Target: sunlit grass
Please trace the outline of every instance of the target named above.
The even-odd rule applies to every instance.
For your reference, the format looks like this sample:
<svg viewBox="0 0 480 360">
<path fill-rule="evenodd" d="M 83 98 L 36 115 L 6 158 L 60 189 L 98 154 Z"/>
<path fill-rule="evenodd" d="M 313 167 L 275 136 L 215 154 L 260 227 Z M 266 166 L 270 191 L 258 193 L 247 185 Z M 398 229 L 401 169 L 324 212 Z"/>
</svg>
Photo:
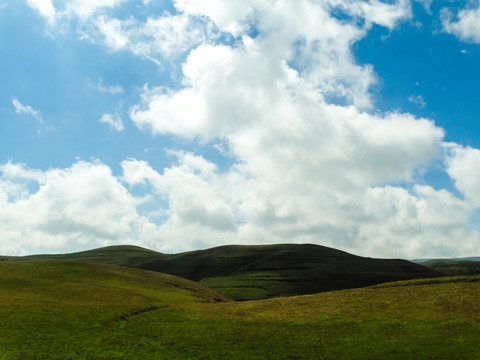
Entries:
<svg viewBox="0 0 480 360">
<path fill-rule="evenodd" d="M 0 359 L 480 359 L 478 343 L 480 336 L 480 277 L 458 277 L 394 283 L 360 289 L 330 292 L 313 295 L 244 302 L 218 302 L 220 294 L 190 282 L 160 274 L 112 266 L 42 262 L 22 265 L 0 265 Z"/>
</svg>

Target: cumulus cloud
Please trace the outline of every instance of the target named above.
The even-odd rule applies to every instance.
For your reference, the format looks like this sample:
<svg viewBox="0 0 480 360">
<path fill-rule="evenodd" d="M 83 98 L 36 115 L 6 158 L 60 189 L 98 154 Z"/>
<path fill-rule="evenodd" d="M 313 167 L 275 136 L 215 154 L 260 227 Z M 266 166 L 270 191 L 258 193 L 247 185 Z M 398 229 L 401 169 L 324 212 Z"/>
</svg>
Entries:
<svg viewBox="0 0 480 360">
<path fill-rule="evenodd" d="M 470 9 L 464 9 L 458 12 L 456 19 L 452 20 L 453 16 L 452 12 L 447 8 L 442 9 L 441 18 L 444 31 L 457 36 L 461 40 L 467 42 L 480 43 L 480 7 Z"/>
<path fill-rule="evenodd" d="M 195 25 L 202 20 L 183 15 L 172 15 L 166 12 L 164 15 L 156 18 L 150 17 L 144 22 L 140 22 L 132 18 L 124 20 L 113 19 L 105 16 L 99 16 L 94 23 L 94 31 L 90 32 L 88 36 L 101 39 L 110 49 L 115 51 L 122 50 L 128 50 L 137 55 L 153 59 L 158 55 L 164 57 L 168 57 L 180 54 L 197 44 L 202 42 L 206 37 L 206 29 Z"/>
<path fill-rule="evenodd" d="M 161 245 L 167 250 L 202 248 L 229 243 L 241 243 L 312 242 L 341 248 L 363 255 L 416 257 L 419 253 L 425 256 L 443 256 L 474 251 L 480 240 L 479 232 L 465 230 L 471 210 L 469 204 L 445 190 L 437 190 L 425 185 L 415 185 L 412 191 L 388 185 L 359 187 L 347 191 L 330 187 L 325 189 L 308 183 L 302 178 L 293 179 L 292 174 L 275 172 L 268 176 L 249 173 L 244 165 L 237 165 L 224 172 L 220 172 L 216 165 L 199 156 L 189 153 L 177 152 L 178 163 L 158 172 L 144 161 L 129 159 L 122 163 L 124 173 L 123 180 L 130 186 L 150 186 L 154 195 L 167 199 L 167 220 L 158 228 L 162 239 L 170 239 Z M 183 239 L 179 243 L 172 239 Z"/>
<path fill-rule="evenodd" d="M 93 247 L 121 243 L 147 244 L 151 241 L 160 242 L 155 233 L 156 228 L 149 220 L 137 212 L 136 206 L 142 201 L 129 193 L 116 177 L 112 175 L 110 168 L 99 162 L 86 162 L 80 161 L 65 169 L 53 169 L 45 171 L 29 169 L 25 165 L 8 163 L 0 166 L 0 232 L 0 251 L 20 254 L 29 250 L 41 251 L 45 249 L 52 251 L 60 251 L 65 248 L 76 248 Z M 36 184 L 36 189 L 30 186 Z"/>
<path fill-rule="evenodd" d="M 447 171 L 449 175 L 455 182 L 455 186 L 465 197 L 466 201 L 476 207 L 480 207 L 480 184 L 478 180 L 478 176 L 480 169 L 480 150 L 469 147 L 464 147 L 457 144 L 451 143 L 446 145 L 448 151 L 448 155 L 446 159 Z"/>
<path fill-rule="evenodd" d="M 218 172 L 217 166 L 201 157 L 186 152 L 171 152 L 177 157 L 179 164 L 166 169 L 163 174 L 157 173 L 148 163 L 132 159 L 124 161 L 122 165 L 124 172 L 124 179 L 131 185 L 148 182 L 153 188 L 154 193 L 168 200 L 169 206 L 169 218 L 163 228 L 180 228 L 184 226 L 197 226 L 220 232 L 233 232 L 236 228 L 235 221 L 225 188 L 226 182 Z"/>
<path fill-rule="evenodd" d="M 108 114 L 104 114 L 100 120 L 101 123 L 104 123 L 109 125 L 111 129 L 119 132 L 124 130 L 124 125 L 121 118 L 117 115 Z"/>
<path fill-rule="evenodd" d="M 37 11 L 41 16 L 45 18 L 49 25 L 54 25 L 54 24 L 56 20 L 56 14 L 57 16 L 56 10 L 51 0 L 27 0 L 27 4 L 33 9 Z"/>
</svg>

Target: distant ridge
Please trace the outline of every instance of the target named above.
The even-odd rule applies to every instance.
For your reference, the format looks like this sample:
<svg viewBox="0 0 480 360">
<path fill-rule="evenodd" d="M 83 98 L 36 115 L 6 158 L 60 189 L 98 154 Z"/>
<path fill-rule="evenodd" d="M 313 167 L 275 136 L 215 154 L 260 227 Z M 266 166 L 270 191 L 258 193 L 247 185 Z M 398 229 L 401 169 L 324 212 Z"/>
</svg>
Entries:
<svg viewBox="0 0 480 360">
<path fill-rule="evenodd" d="M 461 258 L 457 259 L 432 259 L 421 263 L 421 265 L 431 268 L 445 275 L 451 276 L 464 275 L 475 275 L 480 274 L 480 263 L 480 258 Z M 466 260 L 468 259 L 479 259 L 479 260 Z"/>
<path fill-rule="evenodd" d="M 167 256 L 153 250 L 131 245 L 116 245 L 78 252 L 62 254 L 47 254 L 33 255 L 21 257 L 16 257 L 0 256 L 0 261 L 5 260 L 15 261 L 28 260 L 39 260 L 43 259 L 76 261 L 111 264 L 133 267 L 140 267 L 138 266 L 153 259 L 168 257 Z"/>
<path fill-rule="evenodd" d="M 236 300 L 248 300 L 308 294 L 336 290 L 361 287 L 394 281 L 436 277 L 443 275 L 433 269 L 404 260 L 396 259 L 376 259 L 357 256 L 332 248 L 310 244 L 279 244 L 277 245 L 257 245 L 253 246 L 233 245 L 222 246 L 209 249 L 175 254 L 164 254 L 135 246 L 113 246 L 75 253 L 58 255 L 40 255 L 17 258 L 0 258 L 0 260 L 46 259 L 66 261 L 76 261 L 122 265 L 169 274 L 202 283 Z"/>
<path fill-rule="evenodd" d="M 437 261 L 441 260 L 456 261 L 475 261 L 480 262 L 480 257 L 460 257 L 456 258 L 429 258 L 411 259 L 410 261 L 421 264 L 430 261 Z"/>
</svg>

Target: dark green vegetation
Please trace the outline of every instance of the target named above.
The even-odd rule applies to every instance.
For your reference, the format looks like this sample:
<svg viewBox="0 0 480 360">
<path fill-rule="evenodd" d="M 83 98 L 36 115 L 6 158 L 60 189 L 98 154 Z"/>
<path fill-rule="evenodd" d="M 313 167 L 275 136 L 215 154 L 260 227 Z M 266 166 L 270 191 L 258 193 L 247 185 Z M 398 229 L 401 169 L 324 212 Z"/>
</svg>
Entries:
<svg viewBox="0 0 480 360">
<path fill-rule="evenodd" d="M 433 259 L 421 263 L 421 265 L 431 268 L 445 275 L 451 276 L 460 275 L 473 275 L 480 274 L 480 261 L 459 260 L 455 259 Z"/>
<path fill-rule="evenodd" d="M 244 302 L 232 302 L 216 292 L 190 281 L 152 272 L 112 265 L 36 260 L 36 261 L 0 262 L 0 359 L 233 359 L 479 359 L 480 317 L 480 276 L 428 279 L 392 283 L 357 289 L 329 292 L 312 295 Z"/>
<path fill-rule="evenodd" d="M 419 278 L 439 277 L 441 274 L 429 268 L 403 260 L 364 258 L 331 248 L 308 244 L 299 245 L 284 244 L 282 245 L 250 246 L 223 246 L 204 250 L 168 255 L 133 246 L 117 246 L 70 254 L 58 255 L 40 255 L 14 259 L 18 260 L 51 259 L 70 261 L 84 261 L 122 265 L 175 275 L 204 284 L 236 300 L 250 300 L 284 296 L 291 296 L 367 286 L 386 282 Z"/>
</svg>

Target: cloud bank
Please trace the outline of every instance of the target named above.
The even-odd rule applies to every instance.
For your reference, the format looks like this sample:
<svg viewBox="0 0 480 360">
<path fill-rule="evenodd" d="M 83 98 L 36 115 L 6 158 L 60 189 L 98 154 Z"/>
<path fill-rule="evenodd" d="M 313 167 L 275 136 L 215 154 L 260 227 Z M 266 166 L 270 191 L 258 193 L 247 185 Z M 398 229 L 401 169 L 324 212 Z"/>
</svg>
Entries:
<svg viewBox="0 0 480 360">
<path fill-rule="evenodd" d="M 473 254 L 480 244 L 480 232 L 469 228 L 469 219 L 480 205 L 480 189 L 474 179 L 480 168 L 480 150 L 444 142 L 444 131 L 430 120 L 394 111 L 383 114 L 375 112 L 369 88 L 377 81 L 373 66 L 357 64 L 351 50 L 353 44 L 363 38 L 374 25 L 395 31 L 396 25 L 412 17 L 410 1 L 399 0 L 394 2 L 326 0 L 322 1 L 290 0 L 206 1 L 178 0 L 173 2 L 177 12 L 143 19 L 116 19 L 102 10 L 120 5 L 122 1 L 72 2 L 62 11 L 80 18 L 83 38 L 103 45 L 110 51 L 127 51 L 159 63 L 181 57 L 181 79 L 173 87 L 144 85 L 140 101 L 130 109 L 131 121 L 140 129 L 153 134 L 170 136 L 208 148 L 220 149 L 232 164 L 225 169 L 211 159 L 188 150 L 167 151 L 174 160 L 163 169 L 156 169 L 143 160 L 130 158 L 122 162 L 122 173 L 114 175 L 108 166 L 99 161 L 75 163 L 67 169 L 33 170 L 21 164 L 8 163 L 0 167 L 0 223 L 9 225 L 0 229 L 0 252 L 19 253 L 43 248 L 60 250 L 68 246 L 87 247 L 117 243 L 135 243 L 165 251 L 181 251 L 232 243 L 251 244 L 289 242 L 322 244 L 369 256 L 413 257 Z M 439 163 L 462 196 L 424 184 L 423 173 Z M 444 28 L 463 39 L 476 39 L 459 31 L 474 16 L 460 11 L 457 23 L 444 18 Z M 29 1 L 30 5 L 48 20 L 60 10 L 51 11 L 50 2 Z M 107 114 L 100 120 L 119 130 L 123 129 L 112 115 Z"/>
</svg>

